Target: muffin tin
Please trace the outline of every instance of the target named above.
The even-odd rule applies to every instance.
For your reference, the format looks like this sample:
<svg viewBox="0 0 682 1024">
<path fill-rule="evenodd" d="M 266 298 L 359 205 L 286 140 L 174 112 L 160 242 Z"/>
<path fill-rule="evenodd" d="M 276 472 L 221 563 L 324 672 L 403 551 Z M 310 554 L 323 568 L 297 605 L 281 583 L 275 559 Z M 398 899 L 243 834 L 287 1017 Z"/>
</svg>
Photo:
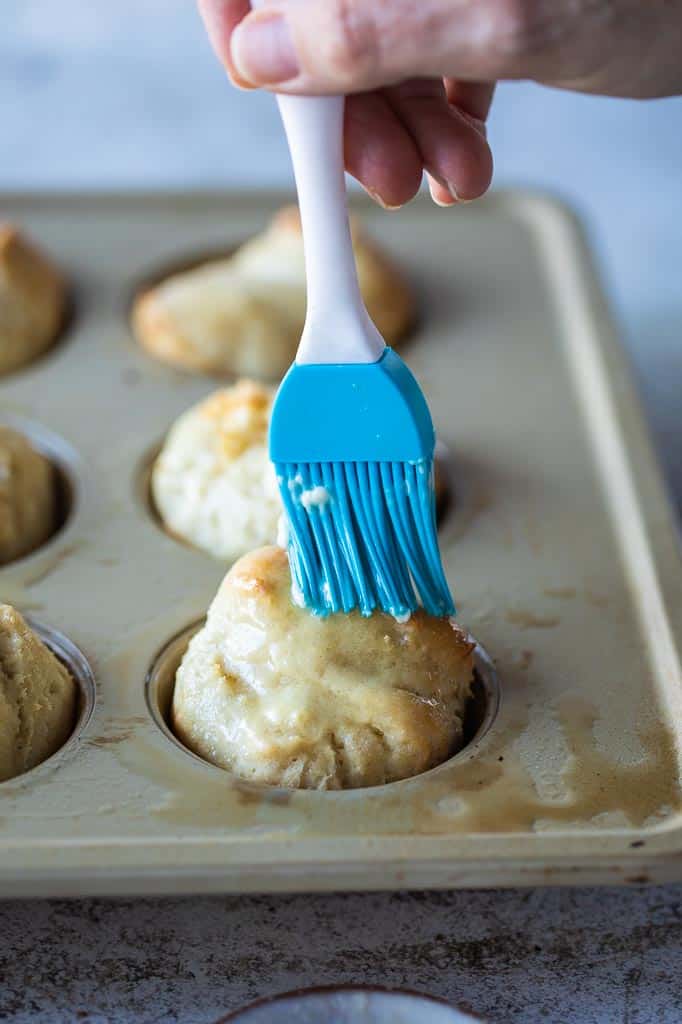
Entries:
<svg viewBox="0 0 682 1024">
<path fill-rule="evenodd" d="M 428 394 L 440 436 L 452 453 L 454 499 L 440 530 L 445 563 L 462 619 L 495 661 L 502 697 L 498 713 L 495 672 L 479 651 L 477 708 L 465 752 L 422 776 L 383 787 L 335 793 L 296 792 L 252 786 L 190 755 L 169 734 L 163 717 L 172 684 L 172 663 L 218 587 L 226 567 L 163 533 L 150 511 L 144 482 L 153 449 L 178 414 L 218 385 L 213 379 L 173 371 L 147 357 L 130 336 L 129 296 L 159 268 L 201 251 L 223 250 L 256 232 L 288 196 L 232 193 L 215 195 L 3 196 L 0 216 L 21 223 L 58 258 L 74 285 L 74 312 L 68 329 L 48 356 L 0 381 L 0 419 L 20 428 L 55 459 L 67 484 L 67 520 L 47 546 L 0 570 L 0 596 L 83 652 L 98 692 L 65 748 L 33 772 L 0 785 L 0 893 L 7 896 L 504 885 L 549 882 L 639 882 L 682 877 L 682 826 L 680 789 L 682 577 L 675 525 L 627 375 L 579 231 L 567 213 L 545 197 L 505 193 L 447 213 L 421 199 L 394 216 L 357 201 L 368 228 L 405 266 L 421 295 L 421 321 L 404 353 Z"/>
</svg>

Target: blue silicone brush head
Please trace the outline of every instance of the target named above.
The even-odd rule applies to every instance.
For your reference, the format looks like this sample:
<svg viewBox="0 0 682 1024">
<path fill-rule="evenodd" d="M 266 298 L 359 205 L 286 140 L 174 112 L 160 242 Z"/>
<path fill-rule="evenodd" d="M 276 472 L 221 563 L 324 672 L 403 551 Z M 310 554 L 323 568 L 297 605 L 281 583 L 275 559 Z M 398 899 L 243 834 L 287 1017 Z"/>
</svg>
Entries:
<svg viewBox="0 0 682 1024">
<path fill-rule="evenodd" d="M 420 607 L 433 616 L 453 615 L 455 610 L 438 549 L 433 480 L 434 431 L 428 406 L 416 381 L 404 362 L 388 347 L 378 362 L 365 364 L 294 364 L 281 384 L 273 409 L 270 431 L 270 457 L 274 463 L 289 529 L 288 548 L 295 598 L 320 616 L 357 609 L 365 616 L 378 609 L 403 619 Z"/>
</svg>

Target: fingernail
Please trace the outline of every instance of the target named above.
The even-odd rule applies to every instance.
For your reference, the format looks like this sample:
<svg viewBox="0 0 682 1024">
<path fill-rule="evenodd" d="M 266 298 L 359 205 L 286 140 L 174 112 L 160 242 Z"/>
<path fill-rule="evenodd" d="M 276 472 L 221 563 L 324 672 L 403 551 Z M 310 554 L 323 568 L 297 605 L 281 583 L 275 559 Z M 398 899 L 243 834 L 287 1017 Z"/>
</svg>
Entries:
<svg viewBox="0 0 682 1024">
<path fill-rule="evenodd" d="M 434 183 L 429 180 L 429 190 L 431 197 L 432 201 L 438 206 L 442 208 L 450 208 L 453 204 L 452 202 L 444 201 L 437 196 L 435 186 L 434 188 Z M 449 185 L 447 187 L 449 192 L 451 192 Z"/>
<path fill-rule="evenodd" d="M 374 201 L 378 203 L 384 210 L 393 211 L 400 209 L 403 204 L 392 205 L 385 202 L 383 198 L 378 193 L 371 189 L 365 187 L 366 191 Z"/>
<path fill-rule="evenodd" d="M 291 32 L 284 16 L 278 13 L 266 11 L 260 14 L 250 16 L 233 31 L 231 42 L 231 57 L 240 76 L 250 82 L 258 84 L 272 84 L 287 81 L 297 76 L 300 70 Z"/>
<path fill-rule="evenodd" d="M 462 198 L 458 193 L 456 188 L 454 184 L 450 182 L 446 182 L 447 189 L 455 201 L 460 204 L 466 204 L 473 201 L 473 200 Z"/>
<path fill-rule="evenodd" d="M 241 77 L 234 68 L 229 68 L 228 72 L 231 83 L 238 89 L 246 91 L 254 91 L 257 87 L 252 83 Z"/>
</svg>

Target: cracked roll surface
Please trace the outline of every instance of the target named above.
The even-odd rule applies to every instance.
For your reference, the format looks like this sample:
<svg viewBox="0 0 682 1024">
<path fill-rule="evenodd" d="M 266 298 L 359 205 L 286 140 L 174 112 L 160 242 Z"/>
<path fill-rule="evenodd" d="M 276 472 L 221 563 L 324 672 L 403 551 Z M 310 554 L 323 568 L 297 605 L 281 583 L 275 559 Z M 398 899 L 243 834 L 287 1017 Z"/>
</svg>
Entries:
<svg viewBox="0 0 682 1024">
<path fill-rule="evenodd" d="M 282 377 L 294 358 L 304 325 L 306 300 L 303 246 L 298 208 L 289 206 L 279 211 L 265 231 L 249 240 L 228 258 L 210 260 L 193 269 L 174 274 L 138 295 L 132 311 L 133 328 L 139 341 L 155 358 L 192 371 L 272 378 Z M 351 223 L 360 286 L 369 312 L 388 345 L 396 345 L 413 324 L 416 300 L 405 278 L 380 247 L 368 239 L 356 221 Z"/>
<path fill-rule="evenodd" d="M 267 438 L 273 395 L 271 389 L 249 381 L 240 381 L 235 386 L 217 391 L 182 415 L 171 429 L 153 468 L 151 482 L 154 504 L 168 531 L 223 560 L 233 560 L 252 548 L 275 541 L 281 506 L 275 474 L 268 457 Z"/>
<path fill-rule="evenodd" d="M 75 724 L 77 687 L 69 672 L 28 626 L 19 612 L 9 605 L 0 605 L 0 782 L 26 772 L 51 756 L 70 736 Z"/>
<path fill-rule="evenodd" d="M 171 724 L 179 739 L 201 757 L 253 782 L 294 788 L 335 789 L 376 785 L 416 775 L 447 759 L 461 746 L 463 714 L 473 675 L 473 642 L 463 630 L 447 619 L 435 619 L 418 612 L 405 624 L 379 612 L 366 619 L 356 613 L 319 618 L 291 603 L 288 559 L 282 549 L 269 546 L 246 555 L 227 574 L 209 610 L 206 625 L 192 639 L 176 677 Z"/>
<path fill-rule="evenodd" d="M 29 553 L 45 541 L 54 531 L 57 513 L 57 497 L 55 473 L 52 464 L 41 452 L 37 451 L 23 435 L 8 427 L 0 426 L 0 565 Z"/>
<path fill-rule="evenodd" d="M 61 275 L 44 253 L 10 224 L 0 224 L 0 374 L 7 373 L 31 361 L 48 348 L 55 339 L 64 315 L 66 300 L 66 289 Z"/>
</svg>

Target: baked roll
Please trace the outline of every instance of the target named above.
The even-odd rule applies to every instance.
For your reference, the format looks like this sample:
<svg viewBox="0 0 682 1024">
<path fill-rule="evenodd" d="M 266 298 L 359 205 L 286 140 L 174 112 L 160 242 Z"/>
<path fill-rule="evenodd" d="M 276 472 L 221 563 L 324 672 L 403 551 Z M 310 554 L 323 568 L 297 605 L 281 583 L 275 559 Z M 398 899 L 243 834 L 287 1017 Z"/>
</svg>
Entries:
<svg viewBox="0 0 682 1024">
<path fill-rule="evenodd" d="M 272 379 L 281 377 L 294 359 L 305 319 L 305 272 L 300 218 L 297 207 L 285 207 L 274 218 L 266 230 L 243 245 L 229 258 L 208 261 L 195 269 L 172 275 L 139 295 L 134 303 L 132 317 L 134 332 L 145 349 L 157 359 L 183 369 L 214 374 L 233 374 Z M 406 279 L 380 248 L 368 239 L 356 221 L 351 223 L 360 285 L 369 313 L 389 345 L 397 345 L 413 323 L 415 301 Z"/>
<path fill-rule="evenodd" d="M 47 540 L 55 530 L 57 513 L 57 485 L 54 468 L 48 458 L 34 448 L 26 437 L 10 428 L 0 425 L 0 565 L 28 554 Z"/>
<path fill-rule="evenodd" d="M 286 553 L 278 547 L 266 547 L 246 555 L 227 574 L 210 608 L 205 626 L 193 637 L 177 674 L 172 706 L 172 727 L 180 740 L 201 757 L 253 782 L 294 788 L 335 789 L 372 786 L 413 776 L 444 761 L 461 746 L 463 716 L 472 680 L 474 642 L 451 620 L 431 618 L 419 611 L 403 624 L 380 612 L 365 619 L 356 613 L 319 618 L 292 603 L 290 575 Z"/>
<path fill-rule="evenodd" d="M 0 224 L 0 376 L 30 362 L 47 349 L 55 339 L 63 319 L 66 305 L 66 288 L 62 276 L 46 255 L 10 224 Z"/>
<path fill-rule="evenodd" d="M 28 771 L 55 753 L 68 739 L 75 725 L 77 706 L 77 687 L 68 670 L 33 632 L 18 611 L 9 605 L 0 605 L 0 783 Z"/>
<path fill-rule="evenodd" d="M 281 505 L 273 466 L 268 459 L 267 434 L 273 395 L 270 389 L 245 379 L 232 387 L 217 391 L 182 415 L 171 429 L 152 470 L 151 487 L 155 508 L 169 532 L 222 560 L 231 561 L 252 548 L 275 541 Z"/>
</svg>

